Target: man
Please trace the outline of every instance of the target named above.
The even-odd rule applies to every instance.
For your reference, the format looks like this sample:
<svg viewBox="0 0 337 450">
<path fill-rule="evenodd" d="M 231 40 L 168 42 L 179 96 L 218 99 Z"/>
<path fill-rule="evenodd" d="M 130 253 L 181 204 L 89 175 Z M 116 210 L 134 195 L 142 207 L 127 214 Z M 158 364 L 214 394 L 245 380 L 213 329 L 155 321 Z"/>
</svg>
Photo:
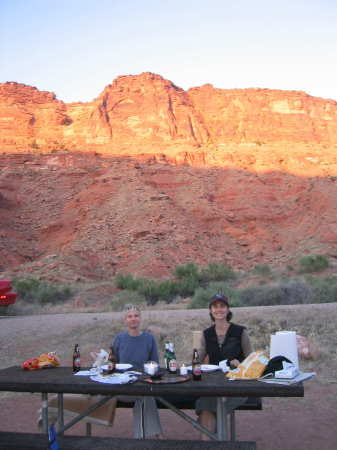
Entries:
<svg viewBox="0 0 337 450">
<path fill-rule="evenodd" d="M 118 363 L 131 363 L 134 369 L 143 369 L 144 363 L 150 360 L 159 362 L 157 346 L 154 337 L 149 333 L 140 331 L 141 314 L 138 307 L 134 305 L 127 305 L 125 308 L 124 322 L 126 326 L 126 330 L 118 334 L 113 341 L 112 346 Z M 134 403 L 133 412 L 133 432 L 134 438 L 162 437 L 162 431 L 158 411 L 154 397 L 141 397 L 119 396 L 114 398 L 93 412 L 86 419 L 87 422 L 101 424 L 111 426 L 114 419 L 117 399 L 126 403 Z M 65 415 L 72 417 L 84 411 L 101 397 L 75 394 L 66 394 L 64 397 L 64 409 Z M 49 412 L 55 414 L 57 411 L 57 397 L 55 396 L 49 400 L 48 404 L 49 408 Z M 39 410 L 40 415 L 37 425 L 42 426 L 41 410 Z M 50 416 L 50 421 L 55 423 L 56 417 Z"/>
<path fill-rule="evenodd" d="M 131 363 L 135 369 L 143 369 L 144 363 L 151 360 L 159 363 L 159 359 L 157 347 L 155 340 L 152 334 L 140 330 L 141 316 L 139 308 L 134 305 L 127 305 L 125 308 L 125 315 L 124 320 L 126 327 L 126 331 L 119 333 L 113 341 L 112 345 L 118 363 Z M 153 397 L 137 397 L 119 396 L 118 400 L 128 403 L 135 402 L 133 410 L 134 424 L 133 422 L 134 437 L 139 438 L 144 435 L 145 438 L 152 437 L 161 437 L 162 433 L 159 416 L 155 400 Z M 143 416 L 144 424 L 142 420 L 142 407 L 144 412 Z"/>
</svg>

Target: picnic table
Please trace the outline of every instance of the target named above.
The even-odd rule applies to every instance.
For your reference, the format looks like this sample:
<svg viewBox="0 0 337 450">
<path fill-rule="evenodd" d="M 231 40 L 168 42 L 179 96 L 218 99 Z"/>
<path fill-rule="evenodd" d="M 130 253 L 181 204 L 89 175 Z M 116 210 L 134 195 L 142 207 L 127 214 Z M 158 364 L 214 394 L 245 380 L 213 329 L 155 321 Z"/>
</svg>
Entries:
<svg viewBox="0 0 337 450">
<path fill-rule="evenodd" d="M 304 388 L 302 383 L 288 385 L 270 384 L 257 380 L 228 380 L 221 371 L 204 374 L 201 381 L 194 381 L 190 379 L 184 382 L 170 383 L 149 383 L 144 381 L 141 376 L 136 382 L 129 384 L 108 384 L 95 382 L 88 376 L 75 376 L 70 367 L 60 367 L 31 371 L 24 371 L 18 365 L 0 370 L 0 391 L 42 393 L 42 407 L 45 432 L 48 428 L 48 394 L 58 394 L 59 400 L 59 418 L 63 425 L 63 413 L 62 408 L 63 394 L 69 393 L 76 394 L 87 394 L 103 396 L 94 407 L 99 407 L 112 397 L 118 395 L 129 396 L 154 397 L 176 412 L 177 408 L 170 404 L 169 397 L 217 397 L 217 435 L 205 432 L 213 438 L 222 441 L 227 439 L 225 402 L 227 397 L 304 397 Z M 191 417 L 186 418 L 184 412 L 178 411 L 179 415 L 189 421 L 194 421 Z M 69 423 L 59 430 L 61 434 L 69 427 Z M 200 429 L 200 425 L 195 421 L 194 426 Z M 83 415 L 90 414 L 91 410 L 83 413 Z M 76 423 L 76 419 L 70 421 Z"/>
</svg>

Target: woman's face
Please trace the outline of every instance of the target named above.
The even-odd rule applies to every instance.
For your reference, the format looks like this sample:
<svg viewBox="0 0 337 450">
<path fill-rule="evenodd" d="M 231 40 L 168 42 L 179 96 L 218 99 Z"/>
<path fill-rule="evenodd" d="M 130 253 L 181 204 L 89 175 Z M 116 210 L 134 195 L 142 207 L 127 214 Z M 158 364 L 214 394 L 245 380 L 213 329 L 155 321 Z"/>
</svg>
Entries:
<svg viewBox="0 0 337 450">
<path fill-rule="evenodd" d="M 227 305 L 220 301 L 217 301 L 211 305 L 210 311 L 212 314 L 215 320 L 226 320 L 229 309 Z"/>
</svg>

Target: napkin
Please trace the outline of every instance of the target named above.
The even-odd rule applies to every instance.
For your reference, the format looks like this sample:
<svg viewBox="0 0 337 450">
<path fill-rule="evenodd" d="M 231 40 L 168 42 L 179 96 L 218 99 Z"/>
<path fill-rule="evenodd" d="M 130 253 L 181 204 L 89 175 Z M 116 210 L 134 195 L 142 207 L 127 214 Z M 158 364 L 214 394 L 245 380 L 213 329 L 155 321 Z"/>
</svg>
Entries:
<svg viewBox="0 0 337 450">
<path fill-rule="evenodd" d="M 227 372 L 228 372 L 229 368 L 228 364 L 228 360 L 226 359 L 221 361 L 220 360 L 219 364 L 218 364 L 221 369 L 224 373 Z"/>
</svg>

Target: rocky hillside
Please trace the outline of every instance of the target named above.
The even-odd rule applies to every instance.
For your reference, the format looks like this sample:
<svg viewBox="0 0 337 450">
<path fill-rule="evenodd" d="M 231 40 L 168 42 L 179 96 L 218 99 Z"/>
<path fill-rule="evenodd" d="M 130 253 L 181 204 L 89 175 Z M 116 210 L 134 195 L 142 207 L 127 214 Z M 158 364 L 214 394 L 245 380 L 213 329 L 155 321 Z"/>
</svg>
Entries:
<svg viewBox="0 0 337 450">
<path fill-rule="evenodd" d="M 226 262 L 237 268 L 249 268 L 258 263 L 285 265 L 308 253 L 322 253 L 337 257 L 337 102 L 312 97 L 302 92 L 279 91 L 262 89 L 223 90 L 207 85 L 186 92 L 158 75 L 146 74 L 119 77 L 92 102 L 64 104 L 51 93 L 17 83 L 0 84 L 0 270 L 4 275 L 23 274 L 63 281 L 108 279 L 119 271 L 156 277 L 169 274 L 176 265 L 191 261 L 203 264 L 214 261 Z"/>
</svg>

